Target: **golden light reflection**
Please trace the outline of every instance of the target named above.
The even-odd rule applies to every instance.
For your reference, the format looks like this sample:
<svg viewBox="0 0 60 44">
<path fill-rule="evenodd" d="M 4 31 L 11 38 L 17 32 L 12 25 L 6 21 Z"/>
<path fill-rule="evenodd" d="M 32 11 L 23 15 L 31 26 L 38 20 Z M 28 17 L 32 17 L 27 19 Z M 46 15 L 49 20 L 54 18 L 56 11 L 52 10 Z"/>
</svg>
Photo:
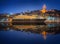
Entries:
<svg viewBox="0 0 60 44">
<path fill-rule="evenodd" d="M 46 40 L 46 37 L 47 33 L 48 32 L 44 31 L 42 33 L 44 40 Z"/>
<path fill-rule="evenodd" d="M 23 29 L 35 29 L 37 27 L 33 25 L 18 25 L 20 26 L 15 25 L 14 27 L 20 29 L 18 28 Z"/>
</svg>

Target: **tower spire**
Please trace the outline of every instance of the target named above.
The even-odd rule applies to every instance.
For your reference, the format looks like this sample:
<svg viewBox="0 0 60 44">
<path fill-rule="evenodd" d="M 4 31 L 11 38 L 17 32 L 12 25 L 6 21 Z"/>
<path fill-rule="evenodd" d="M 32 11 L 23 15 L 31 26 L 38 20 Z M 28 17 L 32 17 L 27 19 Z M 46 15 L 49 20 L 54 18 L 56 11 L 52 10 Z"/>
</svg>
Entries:
<svg viewBox="0 0 60 44">
<path fill-rule="evenodd" d="M 44 13 L 48 10 L 46 10 L 46 5 L 44 4 L 42 8 L 41 12 Z"/>
<path fill-rule="evenodd" d="M 46 5 L 44 3 L 43 8 L 44 9 L 46 10 Z"/>
</svg>

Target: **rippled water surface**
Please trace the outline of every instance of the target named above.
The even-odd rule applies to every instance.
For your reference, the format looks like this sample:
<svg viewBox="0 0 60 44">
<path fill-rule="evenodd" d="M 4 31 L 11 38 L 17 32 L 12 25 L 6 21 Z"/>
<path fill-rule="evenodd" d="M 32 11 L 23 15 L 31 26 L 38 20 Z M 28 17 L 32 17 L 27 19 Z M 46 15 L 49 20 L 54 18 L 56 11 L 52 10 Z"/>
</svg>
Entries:
<svg viewBox="0 0 60 44">
<path fill-rule="evenodd" d="M 20 25 L 19 23 L 19 25 L 10 23 L 6 24 L 8 23 L 0 23 L 0 43 L 3 44 L 60 44 L 60 28 L 59 30 L 60 26 L 60 23 L 55 23 L 43 24 L 43 23 L 38 25 L 36 24 L 32 25 L 32 24 L 27 25 L 29 24 L 24 25 Z"/>
</svg>

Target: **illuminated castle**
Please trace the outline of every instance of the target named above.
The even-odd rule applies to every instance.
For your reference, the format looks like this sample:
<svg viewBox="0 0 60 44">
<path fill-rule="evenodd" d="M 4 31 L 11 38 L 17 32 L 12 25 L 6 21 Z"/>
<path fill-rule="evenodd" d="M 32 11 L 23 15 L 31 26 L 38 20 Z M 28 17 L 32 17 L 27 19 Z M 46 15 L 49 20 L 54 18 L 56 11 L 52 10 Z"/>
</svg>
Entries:
<svg viewBox="0 0 60 44">
<path fill-rule="evenodd" d="M 41 12 L 43 13 L 47 12 L 46 7 L 46 5 L 44 4 L 42 9 Z"/>
</svg>

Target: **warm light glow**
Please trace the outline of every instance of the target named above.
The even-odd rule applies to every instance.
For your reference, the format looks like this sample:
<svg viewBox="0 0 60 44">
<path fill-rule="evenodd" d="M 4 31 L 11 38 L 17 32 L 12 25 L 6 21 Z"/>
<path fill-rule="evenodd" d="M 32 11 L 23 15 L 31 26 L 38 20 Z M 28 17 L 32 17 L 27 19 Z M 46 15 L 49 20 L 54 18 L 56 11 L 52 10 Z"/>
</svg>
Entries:
<svg viewBox="0 0 60 44">
<path fill-rule="evenodd" d="M 33 15 L 32 16 L 28 15 L 19 15 L 12 18 L 16 19 L 14 18 L 19 19 L 36 19 L 37 17 Z"/>
<path fill-rule="evenodd" d="M 46 5 L 44 4 L 42 9 L 41 12 L 44 13 L 48 10 L 46 10 Z"/>
<path fill-rule="evenodd" d="M 35 29 L 36 27 L 37 26 L 31 25 L 18 25 L 20 26 L 15 25 L 14 27 L 20 29 Z"/>
<path fill-rule="evenodd" d="M 42 34 L 44 39 L 46 40 L 46 36 L 47 32 L 45 31 L 43 31 Z"/>
</svg>

